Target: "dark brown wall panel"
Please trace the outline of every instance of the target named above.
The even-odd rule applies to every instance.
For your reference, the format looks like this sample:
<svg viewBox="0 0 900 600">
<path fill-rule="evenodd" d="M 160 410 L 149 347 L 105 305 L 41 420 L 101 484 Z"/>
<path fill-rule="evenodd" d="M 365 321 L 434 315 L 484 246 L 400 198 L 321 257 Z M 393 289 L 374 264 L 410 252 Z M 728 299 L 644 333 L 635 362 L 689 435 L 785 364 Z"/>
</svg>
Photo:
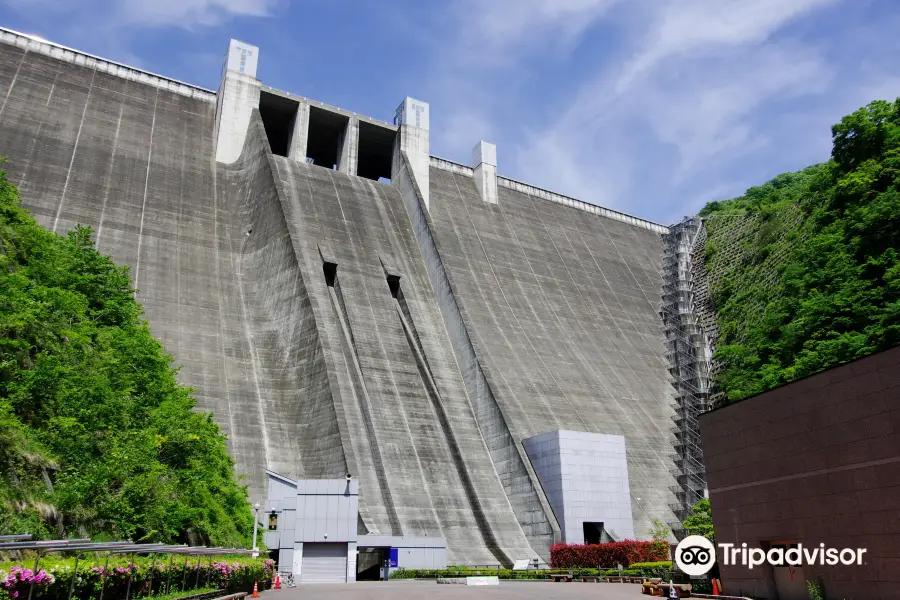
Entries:
<svg viewBox="0 0 900 600">
<path fill-rule="evenodd" d="M 803 566 L 802 575 L 805 579 L 822 578 L 828 598 L 900 598 L 900 347 L 831 370 L 702 415 L 700 421 L 717 542 L 758 546 L 772 541 L 791 540 L 811 546 L 866 548 L 865 564 L 858 566 Z M 766 598 L 777 598 L 772 567 L 722 566 L 720 552 L 720 567 L 726 591 Z"/>
</svg>

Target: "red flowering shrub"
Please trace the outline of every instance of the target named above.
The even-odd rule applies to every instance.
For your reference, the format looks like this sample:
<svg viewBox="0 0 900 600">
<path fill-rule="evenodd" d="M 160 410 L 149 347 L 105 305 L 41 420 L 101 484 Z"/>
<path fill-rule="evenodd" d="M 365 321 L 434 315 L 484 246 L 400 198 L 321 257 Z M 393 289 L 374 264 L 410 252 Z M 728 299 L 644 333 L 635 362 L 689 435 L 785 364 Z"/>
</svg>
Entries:
<svg viewBox="0 0 900 600">
<path fill-rule="evenodd" d="M 668 546 L 665 542 L 649 541 L 623 540 L 625 541 L 586 545 L 568 545 L 563 543 L 552 545 L 551 550 L 551 567 L 560 569 L 571 568 L 615 568 L 619 563 L 627 568 L 630 564 L 638 562 L 652 562 L 668 560 Z"/>
</svg>

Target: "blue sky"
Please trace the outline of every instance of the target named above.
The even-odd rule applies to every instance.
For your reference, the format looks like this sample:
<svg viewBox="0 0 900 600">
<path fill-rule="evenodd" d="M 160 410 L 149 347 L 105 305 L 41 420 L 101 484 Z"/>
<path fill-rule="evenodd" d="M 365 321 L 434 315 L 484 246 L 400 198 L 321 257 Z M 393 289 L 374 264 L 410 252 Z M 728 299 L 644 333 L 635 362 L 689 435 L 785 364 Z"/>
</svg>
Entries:
<svg viewBox="0 0 900 600">
<path fill-rule="evenodd" d="M 431 103 L 431 153 L 468 164 L 472 147 L 481 139 L 497 144 L 500 173 L 590 202 L 668 224 L 695 212 L 710 200 L 732 197 L 780 173 L 825 160 L 830 154 L 830 125 L 872 100 L 900 97 L 900 7 L 894 0 L 513 0 L 399 1 L 331 0 L 0 0 L 0 25 L 213 89 L 231 36 L 260 47 L 259 78 L 266 84 L 387 121 L 404 96 L 413 96 Z"/>
</svg>

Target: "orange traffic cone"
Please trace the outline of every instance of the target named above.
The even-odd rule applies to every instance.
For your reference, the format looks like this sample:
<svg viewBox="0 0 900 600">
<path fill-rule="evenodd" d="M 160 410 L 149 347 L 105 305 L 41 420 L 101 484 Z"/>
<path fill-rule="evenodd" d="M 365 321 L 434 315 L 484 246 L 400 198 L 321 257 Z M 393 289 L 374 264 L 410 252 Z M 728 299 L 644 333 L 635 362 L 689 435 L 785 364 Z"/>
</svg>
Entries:
<svg viewBox="0 0 900 600">
<path fill-rule="evenodd" d="M 276 574 L 274 590 L 280 590 L 281 588 L 281 583 L 280 574 Z"/>
<path fill-rule="evenodd" d="M 713 577 L 712 582 L 712 595 L 714 596 L 718 596 L 720 592 L 718 586 L 717 579 Z"/>
<path fill-rule="evenodd" d="M 252 598 L 259 598 L 258 587 L 257 583 L 255 580 L 252 596 Z"/>
</svg>

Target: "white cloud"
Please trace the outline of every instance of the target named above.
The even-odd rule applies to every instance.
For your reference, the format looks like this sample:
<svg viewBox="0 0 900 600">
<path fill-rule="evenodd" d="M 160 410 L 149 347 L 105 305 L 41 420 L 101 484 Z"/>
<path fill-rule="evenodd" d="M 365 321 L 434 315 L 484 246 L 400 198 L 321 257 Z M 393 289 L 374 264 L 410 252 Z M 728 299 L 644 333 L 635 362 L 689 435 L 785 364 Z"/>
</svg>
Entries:
<svg viewBox="0 0 900 600">
<path fill-rule="evenodd" d="M 53 14 L 66 13 L 71 12 L 72 8 L 69 2 L 65 0 L 0 0 L 4 4 L 18 12 L 26 14 L 39 14 L 43 12 Z"/>
<path fill-rule="evenodd" d="M 595 23 L 605 15 L 619 0 L 467 0 L 457 5 L 456 17 L 461 25 L 460 38 L 452 50 L 468 60 L 474 55 L 479 59 L 479 66 L 505 62 L 513 49 L 526 52 L 546 50 L 547 46 L 569 48 Z"/>
<path fill-rule="evenodd" d="M 206 34 L 216 34 L 214 27 L 224 25 L 232 27 L 235 20 L 266 17 L 276 13 L 288 0 L 0 0 L 0 7 L 7 6 L 17 12 L 22 22 L 35 25 L 18 25 L 23 29 L 41 28 L 51 41 L 130 65 L 210 87 L 215 87 L 225 47 L 221 38 L 214 38 L 215 48 L 204 42 Z M 165 35 L 165 46 L 159 43 Z"/>
<path fill-rule="evenodd" d="M 284 0 L 87 0 L 80 2 L 72 2 L 64 0 L 0 0 L 20 13 L 38 19 L 56 18 L 68 16 L 74 19 L 72 26 L 79 28 L 90 23 L 89 29 L 116 29 L 124 26 L 159 27 L 171 26 L 189 29 L 218 25 L 239 17 L 268 17 Z"/>
<path fill-rule="evenodd" d="M 442 118 L 440 126 L 445 144 L 451 147 L 460 149 L 473 148 L 479 140 L 489 140 L 494 138 L 494 129 L 491 122 L 486 119 L 476 111 L 468 111 L 463 108 L 452 113 Z"/>
<path fill-rule="evenodd" d="M 278 4 L 278 0 L 123 0 L 118 3 L 117 18 L 124 23 L 154 26 L 168 25 L 189 28 L 197 26 L 208 26 L 217 25 L 236 17 L 262 17 L 269 16 Z"/>
<path fill-rule="evenodd" d="M 837 0 L 681 0 L 660 3 L 660 13 L 645 35 L 645 46 L 628 63 L 616 85 L 616 92 L 623 93 L 636 78 L 653 70 L 658 64 L 671 57 L 707 50 L 711 47 L 740 46 L 758 44 L 789 22 L 813 10 L 832 3 Z"/>
<path fill-rule="evenodd" d="M 839 0 L 672 0 L 649 3 L 618 3 L 611 1 L 533 2 L 519 4 L 504 18 L 505 0 L 492 9 L 469 15 L 472 20 L 458 35 L 456 49 L 490 48 L 492 56 L 466 66 L 458 62 L 448 78 L 458 89 L 443 100 L 446 112 L 476 113 L 478 121 L 494 122 L 500 171 L 584 200 L 665 222 L 701 208 L 698 202 L 715 199 L 711 194 L 738 195 L 757 177 L 775 176 L 763 167 L 767 160 L 801 168 L 784 157 L 790 150 L 812 163 L 824 139 L 804 129 L 802 110 L 794 121 L 781 117 L 808 103 L 824 112 L 822 98 L 831 98 L 841 83 L 839 70 L 825 51 L 830 39 L 808 39 L 788 29 Z M 541 78 L 548 74 L 546 65 L 534 66 L 535 57 L 562 49 L 570 54 L 557 58 L 560 70 L 579 72 L 581 76 L 556 78 L 552 106 L 542 106 L 529 95 L 544 93 Z M 510 104 L 536 106 L 524 123 L 504 122 Z M 475 108 L 463 103 L 474 97 L 489 98 Z M 870 77 L 858 77 L 854 84 L 876 80 L 876 68 Z M 466 131 L 454 130 L 453 141 L 465 138 Z M 611 32 L 615 43 L 596 43 Z M 446 143 L 438 131 L 432 138 Z"/>
<path fill-rule="evenodd" d="M 702 61 L 698 66 L 685 68 L 694 77 L 684 77 L 681 82 L 659 81 L 640 87 L 636 95 L 644 100 L 635 103 L 644 109 L 643 113 L 661 142 L 671 144 L 679 150 L 680 163 L 673 179 L 676 184 L 698 169 L 709 169 L 718 157 L 726 156 L 732 161 L 764 146 L 768 142 L 752 121 L 753 113 L 772 98 L 782 99 L 824 92 L 832 80 L 832 71 L 823 59 L 815 53 L 791 44 L 773 44 L 750 49 L 724 60 Z"/>
<path fill-rule="evenodd" d="M 518 177 L 531 184 L 542 186 L 579 199 L 591 201 L 599 198 L 620 197 L 626 190 L 626 184 L 634 166 L 623 159 L 631 154 L 624 152 L 607 152 L 608 148 L 598 147 L 593 136 L 577 129 L 558 128 L 553 130 L 532 133 L 526 138 L 525 143 L 515 149 L 512 155 L 501 146 L 498 162 L 507 165 L 505 172 L 509 173 L 511 165 L 515 165 L 515 172 L 524 174 Z"/>
<path fill-rule="evenodd" d="M 528 74 L 522 63 L 527 57 L 536 53 L 567 53 L 590 28 L 621 0 L 464 0 L 454 4 L 448 11 L 436 14 L 435 41 L 431 44 L 435 50 L 435 64 L 426 88 L 427 97 L 433 99 L 433 135 L 438 136 L 437 144 L 447 156 L 468 161 L 468 152 L 479 140 L 496 141 L 506 109 L 521 104 L 521 98 L 517 96 Z M 503 80 L 494 79 L 499 74 Z"/>
</svg>

